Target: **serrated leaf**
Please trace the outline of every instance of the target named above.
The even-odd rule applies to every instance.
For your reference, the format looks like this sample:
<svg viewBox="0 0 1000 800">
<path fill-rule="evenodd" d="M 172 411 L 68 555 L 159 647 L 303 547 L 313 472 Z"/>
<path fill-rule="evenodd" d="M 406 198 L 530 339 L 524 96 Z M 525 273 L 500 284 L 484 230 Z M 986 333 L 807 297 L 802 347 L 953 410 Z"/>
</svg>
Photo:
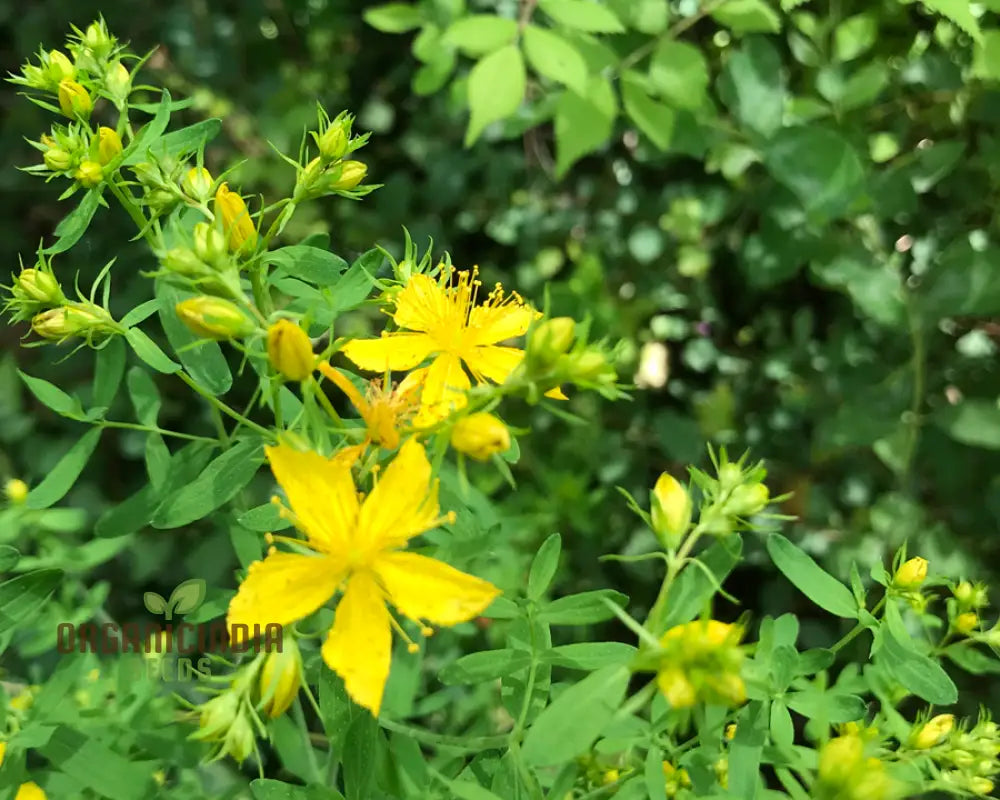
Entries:
<svg viewBox="0 0 1000 800">
<path fill-rule="evenodd" d="M 467 87 L 470 118 L 465 140 L 466 148 L 474 143 L 488 125 L 510 116 L 516 112 L 523 100 L 526 84 L 525 65 L 520 51 L 515 45 L 508 45 L 484 57 L 472 69 L 469 75 Z"/>
<path fill-rule="evenodd" d="M 978 42 L 982 42 L 982 32 L 978 22 L 971 10 L 969 0 L 922 0 L 922 4 L 931 10 L 947 18 Z"/>
</svg>

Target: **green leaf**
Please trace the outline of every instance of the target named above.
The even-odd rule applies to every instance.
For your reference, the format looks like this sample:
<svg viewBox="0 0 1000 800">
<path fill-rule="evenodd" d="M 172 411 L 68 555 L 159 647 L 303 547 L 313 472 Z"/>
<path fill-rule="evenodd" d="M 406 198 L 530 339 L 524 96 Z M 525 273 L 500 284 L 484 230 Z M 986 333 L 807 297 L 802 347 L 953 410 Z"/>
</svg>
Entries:
<svg viewBox="0 0 1000 800">
<path fill-rule="evenodd" d="M 936 411 L 932 417 L 933 422 L 947 432 L 952 439 L 970 446 L 1000 451 L 1000 408 L 995 401 L 978 398 L 965 398 L 955 405 L 944 406 Z"/>
<path fill-rule="evenodd" d="M 92 394 L 92 404 L 96 407 L 110 407 L 116 395 L 125 371 L 126 355 L 124 344 L 119 337 L 113 337 L 96 355 L 96 362 Z"/>
<path fill-rule="evenodd" d="M 852 594 L 846 586 L 825 571 L 807 554 L 780 534 L 774 533 L 767 538 L 767 549 L 775 566 L 804 594 L 817 605 L 838 617 L 857 619 L 858 610 Z"/>
<path fill-rule="evenodd" d="M 557 569 L 561 548 L 561 537 L 557 532 L 546 538 L 533 559 L 528 578 L 527 595 L 529 599 L 538 601 L 542 597 L 549 587 Z"/>
<path fill-rule="evenodd" d="M 262 461 L 260 442 L 256 439 L 247 439 L 233 446 L 210 463 L 195 481 L 167 497 L 156 510 L 151 522 L 153 528 L 170 529 L 184 526 L 203 518 L 235 496 L 255 475 Z"/>
<path fill-rule="evenodd" d="M 624 666 L 611 666 L 593 673 L 583 680 L 562 692 L 551 705 L 544 709 L 531 726 L 525 739 L 522 753 L 526 763 L 532 766 L 548 766 L 561 764 L 574 758 L 589 749 L 618 709 L 625 695 L 630 677 L 630 671 Z"/>
<path fill-rule="evenodd" d="M 46 744 L 37 749 L 56 768 L 73 779 L 78 790 L 87 789 L 108 800 L 144 800 L 154 793 L 152 775 L 156 762 L 148 760 L 141 763 L 130 761 L 112 750 L 95 737 L 65 726 L 59 726 Z"/>
<path fill-rule="evenodd" d="M 888 674 L 910 692 L 928 702 L 938 705 L 950 705 L 958 701 L 957 687 L 937 661 L 914 651 L 911 643 L 899 641 L 888 629 L 882 627 L 881 646 L 877 651 L 878 662 Z"/>
<path fill-rule="evenodd" d="M 614 617 L 614 612 L 610 610 L 604 601 L 608 600 L 620 606 L 626 604 L 629 597 L 617 591 L 606 589 L 579 593 L 560 598 L 543 605 L 538 615 L 539 621 L 553 625 L 579 625 L 600 622 Z"/>
<path fill-rule="evenodd" d="M 406 3 L 391 3 L 369 9 L 363 13 L 363 18 L 366 23 L 380 31 L 387 33 L 402 33 L 420 27 L 423 23 L 423 17 L 419 8 Z"/>
<path fill-rule="evenodd" d="M 439 678 L 445 685 L 473 684 L 508 676 L 528 667 L 532 657 L 526 650 L 502 649 L 476 652 L 461 657 L 444 668 L 439 674 Z"/>
<path fill-rule="evenodd" d="M 0 545 L 0 573 L 4 572 L 8 572 L 16 565 L 20 558 L 20 554 L 15 548 L 8 545 Z"/>
<path fill-rule="evenodd" d="M 62 581 L 64 575 L 60 570 L 46 569 L 21 575 L 0 584 L 0 633 L 5 633 L 26 622 L 44 606 Z"/>
<path fill-rule="evenodd" d="M 588 70 L 584 58 L 576 48 L 556 33 L 530 24 L 525 30 L 523 36 L 524 51 L 528 62 L 536 72 L 543 76 L 563 84 L 580 95 L 586 94 L 588 83 Z"/>
<path fill-rule="evenodd" d="M 177 303 L 193 294 L 184 292 L 160 280 L 156 280 L 156 294 L 161 303 L 159 311 L 160 320 L 168 341 L 186 370 L 199 385 L 215 396 L 226 393 L 232 387 L 232 376 L 227 362 L 217 342 L 201 340 L 193 333 L 187 329 L 177 316 L 175 310 Z M 190 346 L 198 341 L 196 348 Z"/>
<path fill-rule="evenodd" d="M 291 526 L 290 522 L 280 516 L 280 510 L 276 504 L 268 502 L 249 510 L 240 515 L 237 520 L 240 526 L 256 532 L 267 532 L 285 529 Z"/>
<path fill-rule="evenodd" d="M 48 508 L 60 500 L 69 492 L 84 469 L 100 438 L 101 428 L 92 428 L 76 442 L 47 474 L 43 480 L 31 490 L 26 501 L 27 508 L 39 510 Z"/>
<path fill-rule="evenodd" d="M 304 787 L 290 784 L 283 781 L 271 779 L 256 779 L 250 782 L 250 787 L 254 800 L 344 800 L 343 795 L 331 788 L 317 785 L 313 785 Z"/>
<path fill-rule="evenodd" d="M 620 642 L 584 642 L 558 646 L 543 653 L 542 660 L 553 665 L 573 669 L 592 671 L 615 665 L 627 664 L 637 653 L 636 647 Z"/>
<path fill-rule="evenodd" d="M 30 391 L 43 405 L 61 416 L 78 420 L 84 417 L 80 401 L 76 398 L 71 396 L 48 381 L 30 376 L 18 369 L 17 373 Z"/>
<path fill-rule="evenodd" d="M 732 30 L 735 34 L 758 33 L 778 33 L 781 29 L 781 19 L 775 10 L 764 0 L 727 0 L 710 14 L 716 21 Z"/>
<path fill-rule="evenodd" d="M 620 33 L 626 30 L 618 18 L 610 9 L 589 0 L 540 0 L 538 7 L 556 22 L 569 28 L 590 33 Z"/>
<path fill-rule="evenodd" d="M 839 694 L 829 691 L 808 690 L 797 692 L 789 692 L 784 700 L 791 709 L 808 718 L 819 720 L 824 724 L 840 724 L 860 719 L 865 715 L 867 707 L 863 699 L 855 695 Z"/>
<path fill-rule="evenodd" d="M 138 328 L 131 328 L 126 331 L 125 336 L 134 351 L 144 362 L 155 370 L 162 373 L 171 374 L 180 370 L 181 366 L 168 357 L 151 338 Z"/>
<path fill-rule="evenodd" d="M 147 427 L 155 427 L 161 404 L 161 400 L 155 384 L 151 376 L 140 367 L 136 366 L 129 370 L 127 378 L 127 388 L 139 422 Z"/>
<path fill-rule="evenodd" d="M 554 123 L 557 155 L 556 174 L 560 179 L 577 160 L 607 143 L 611 136 L 617 114 L 617 107 L 613 88 L 605 77 L 591 76 L 586 96 L 579 95 L 572 91 L 564 91 L 557 100 Z"/>
<path fill-rule="evenodd" d="M 833 129 L 817 126 L 801 126 L 780 131 L 766 148 L 764 155 L 766 165 L 775 178 L 794 192 L 808 211 L 830 219 L 846 212 L 864 189 L 865 173 L 860 158 L 849 142 Z"/>
<path fill-rule="evenodd" d="M 973 16 L 970 6 L 969 0 L 920 0 L 925 7 L 947 18 L 972 37 L 977 43 L 982 41 L 982 33 L 977 19 Z"/>
<path fill-rule="evenodd" d="M 55 229 L 56 242 L 41 252 L 51 255 L 67 251 L 76 244 L 86 231 L 98 207 L 103 187 L 99 186 L 87 191 L 75 209 L 62 219 Z"/>
<path fill-rule="evenodd" d="M 875 44 L 878 31 L 878 19 L 875 13 L 868 11 L 850 17 L 838 25 L 834 33 L 834 51 L 836 59 L 840 61 L 850 61 L 865 53 Z"/>
<path fill-rule="evenodd" d="M 384 255 L 377 248 L 372 248 L 358 257 L 330 290 L 332 301 L 329 306 L 334 313 L 355 308 L 367 297 L 373 285 L 373 278 L 384 261 Z"/>
<path fill-rule="evenodd" d="M 122 166 L 136 164 L 146 159 L 148 148 L 161 137 L 169 123 L 172 103 L 169 90 L 163 89 L 160 102 L 153 111 L 146 113 L 153 113 L 154 117 L 140 129 L 135 137 L 122 154 Z"/>
<path fill-rule="evenodd" d="M 718 91 L 724 103 L 742 124 L 765 137 L 770 137 L 781 128 L 786 95 L 781 59 L 778 53 L 768 40 L 762 37 L 754 36 L 746 39 L 740 49 L 730 55 L 719 78 Z"/>
<path fill-rule="evenodd" d="M 351 723 L 345 739 L 343 753 L 343 762 L 345 793 L 347 800 L 369 800 L 371 796 L 377 770 L 376 751 L 378 732 L 378 724 L 370 714 L 359 714 Z"/>
<path fill-rule="evenodd" d="M 994 674 L 1000 674 L 1000 661 L 995 656 L 986 654 L 963 642 L 959 642 L 949 646 L 944 650 L 944 654 L 965 671 L 975 675 Z"/>
<path fill-rule="evenodd" d="M 980 316 L 992 316 L 1000 311 L 1000 281 L 996 281 L 996 265 L 1000 256 L 1000 248 L 990 246 L 981 251 L 974 249 L 964 236 L 946 248 L 922 277 L 917 296 L 927 325 L 933 325 L 941 318 L 961 315 Z"/>
<path fill-rule="evenodd" d="M 743 541 L 739 536 L 731 536 L 716 542 L 703 555 L 699 556 L 699 560 L 706 570 L 690 563 L 682 572 L 670 590 L 666 604 L 667 612 L 663 625 L 665 629 L 691 621 L 702 612 L 738 562 L 742 551 Z M 710 579 L 706 569 L 715 579 Z"/>
<path fill-rule="evenodd" d="M 1000 80 L 1000 29 L 984 30 L 982 41 L 976 48 L 975 54 L 974 71 L 975 75 L 983 79 L 995 81 Z"/>
<path fill-rule="evenodd" d="M 266 262 L 276 265 L 280 270 L 274 275 L 287 275 L 310 283 L 320 287 L 333 287 L 348 269 L 348 262 L 329 251 L 314 247 L 301 245 L 283 247 L 269 253 L 265 258 Z"/>
<path fill-rule="evenodd" d="M 649 77 L 655 89 L 664 100 L 678 108 L 694 110 L 702 107 L 706 101 L 709 81 L 709 74 L 707 62 L 700 49 L 687 43 L 665 38 L 653 53 L 649 69 Z"/>
<path fill-rule="evenodd" d="M 470 781 L 460 780 L 455 780 L 450 783 L 450 789 L 453 796 L 462 800 L 504 800 L 491 791 L 477 784 Z"/>
<path fill-rule="evenodd" d="M 513 115 L 519 107 L 523 99 L 526 85 L 525 65 L 520 51 L 515 45 L 508 45 L 488 55 L 476 63 L 469 74 L 468 83 L 468 100 L 470 111 L 470 119 L 465 139 L 466 148 L 474 143 L 489 124 Z"/>
<path fill-rule="evenodd" d="M 456 21 L 445 30 L 442 41 L 456 48 L 467 56 L 476 57 L 487 55 L 514 41 L 518 33 L 518 24 L 513 20 L 490 14 L 472 14 Z"/>
<path fill-rule="evenodd" d="M 622 77 L 622 87 L 623 103 L 627 114 L 637 126 L 661 152 L 668 150 L 671 142 L 675 121 L 675 113 L 670 107 L 652 99 L 641 83 L 642 78 L 634 73 L 626 73 Z"/>
</svg>

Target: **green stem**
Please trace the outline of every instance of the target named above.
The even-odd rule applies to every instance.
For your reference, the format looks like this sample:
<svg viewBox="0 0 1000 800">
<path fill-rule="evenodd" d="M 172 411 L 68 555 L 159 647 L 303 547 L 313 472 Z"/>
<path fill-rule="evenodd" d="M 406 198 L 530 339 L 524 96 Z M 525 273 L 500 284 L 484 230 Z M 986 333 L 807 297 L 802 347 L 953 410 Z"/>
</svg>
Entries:
<svg viewBox="0 0 1000 800">
<path fill-rule="evenodd" d="M 847 634 L 846 634 L 829 649 L 836 654 L 868 627 L 859 621 Z M 887 601 L 888 595 L 885 595 L 876 605 L 871 612 L 873 616 L 880 612 Z"/>
<path fill-rule="evenodd" d="M 657 49 L 664 40 L 675 39 L 702 19 L 715 11 L 730 0 L 715 0 L 708 2 L 694 14 L 679 21 L 661 35 L 652 39 L 625 57 L 615 71 L 619 75 L 637 63 Z"/>
<path fill-rule="evenodd" d="M 137 423 L 110 421 L 105 420 L 97 423 L 100 428 L 112 428 L 137 430 L 152 433 L 158 433 L 162 435 L 194 441 L 215 442 L 216 440 L 208 437 L 172 431 L 153 426 L 148 426 Z"/>
<path fill-rule="evenodd" d="M 509 736 L 511 745 L 521 741 L 522 736 L 530 709 L 534 685 L 537 675 L 538 662 L 536 648 L 532 609 L 528 608 L 527 621 L 529 629 L 529 640 L 531 651 L 531 657 L 527 680 L 525 686 L 525 696 L 516 723 Z"/>
<path fill-rule="evenodd" d="M 500 748 L 508 743 L 508 735 L 474 737 L 459 737 L 443 735 L 389 720 L 381 718 L 378 721 L 380 726 L 388 730 L 405 735 L 430 746 L 459 749 L 470 752 Z"/>
<path fill-rule="evenodd" d="M 274 440 L 275 433 L 246 418 L 203 388 L 184 372 L 175 373 L 190 387 L 209 402 L 214 408 L 265 437 L 270 440 Z"/>
<path fill-rule="evenodd" d="M 110 179 L 106 184 L 111 192 L 131 218 L 148 243 L 154 250 L 158 248 L 159 244 L 151 232 L 148 221 L 136 203 L 130 191 L 124 190 Z"/>
</svg>

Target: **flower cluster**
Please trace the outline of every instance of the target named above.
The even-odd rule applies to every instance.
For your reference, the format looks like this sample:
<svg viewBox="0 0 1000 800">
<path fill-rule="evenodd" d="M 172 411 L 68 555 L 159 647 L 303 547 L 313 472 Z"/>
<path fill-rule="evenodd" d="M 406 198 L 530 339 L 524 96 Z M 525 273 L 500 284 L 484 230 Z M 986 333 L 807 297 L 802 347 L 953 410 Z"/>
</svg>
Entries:
<svg viewBox="0 0 1000 800">
<path fill-rule="evenodd" d="M 727 706 L 738 706 L 746 701 L 746 689 L 740 673 L 745 654 L 739 643 L 744 633 L 739 626 L 712 620 L 699 620 L 672 627 L 660 639 L 659 666 L 656 679 L 658 688 L 673 708 L 689 708 L 699 703 L 706 703 Z"/>
</svg>

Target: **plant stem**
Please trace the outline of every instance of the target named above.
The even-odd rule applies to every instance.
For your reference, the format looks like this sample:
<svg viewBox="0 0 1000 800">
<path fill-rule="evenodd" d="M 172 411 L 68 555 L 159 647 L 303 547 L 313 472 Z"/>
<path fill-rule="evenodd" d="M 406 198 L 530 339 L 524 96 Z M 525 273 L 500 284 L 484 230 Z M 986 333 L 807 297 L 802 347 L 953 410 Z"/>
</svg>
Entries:
<svg viewBox="0 0 1000 800">
<path fill-rule="evenodd" d="M 275 433 L 246 418 L 203 388 L 184 372 L 175 373 L 190 387 L 209 402 L 214 408 L 255 431 L 271 441 L 275 438 Z"/>
<path fill-rule="evenodd" d="M 703 18 L 717 10 L 729 0 L 708 0 L 696 13 L 677 22 L 661 35 L 649 41 L 626 56 L 615 70 L 618 75 L 640 61 L 655 50 L 663 41 L 676 38 Z"/>
<path fill-rule="evenodd" d="M 472 752 L 490 749 L 498 749 L 508 743 L 508 735 L 474 737 L 459 737 L 443 735 L 389 720 L 381 718 L 378 721 L 380 726 L 388 730 L 408 736 L 418 741 L 431 746 L 446 748 L 452 748 Z"/>
<path fill-rule="evenodd" d="M 319 767 L 311 741 L 311 737 L 302 706 L 301 700 L 297 697 L 293 705 L 293 717 L 302 734 L 303 742 L 308 764 L 314 780 L 319 784 L 323 784 L 323 775 Z"/>
<path fill-rule="evenodd" d="M 162 435 L 194 441 L 215 442 L 216 440 L 208 437 L 172 431 L 153 426 L 148 426 L 137 423 L 133 423 L 113 421 L 102 421 L 97 424 L 103 428 L 112 428 L 137 430 L 152 433 L 158 433 Z"/>
</svg>

